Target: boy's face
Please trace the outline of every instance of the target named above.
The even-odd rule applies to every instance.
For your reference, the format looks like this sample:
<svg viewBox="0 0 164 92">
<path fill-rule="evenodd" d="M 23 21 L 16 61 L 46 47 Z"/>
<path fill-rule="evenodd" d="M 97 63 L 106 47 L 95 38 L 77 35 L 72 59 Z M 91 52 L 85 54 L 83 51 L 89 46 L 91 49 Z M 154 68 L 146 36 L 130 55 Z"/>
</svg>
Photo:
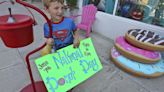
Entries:
<svg viewBox="0 0 164 92">
<path fill-rule="evenodd" d="M 47 10 L 49 13 L 51 17 L 52 18 L 57 20 L 61 20 L 63 16 L 64 12 L 64 5 L 59 2 L 51 2 L 48 8 L 47 9 Z"/>
</svg>

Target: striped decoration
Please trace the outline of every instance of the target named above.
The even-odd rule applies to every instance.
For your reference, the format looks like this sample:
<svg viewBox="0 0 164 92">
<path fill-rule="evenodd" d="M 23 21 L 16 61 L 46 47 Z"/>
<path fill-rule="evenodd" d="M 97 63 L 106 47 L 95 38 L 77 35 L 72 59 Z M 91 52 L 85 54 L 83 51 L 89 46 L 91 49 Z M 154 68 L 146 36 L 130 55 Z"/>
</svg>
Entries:
<svg viewBox="0 0 164 92">
<path fill-rule="evenodd" d="M 155 45 L 163 45 L 164 47 L 164 38 L 161 37 L 153 32 L 141 29 L 132 29 L 128 31 L 128 34 L 134 36 L 136 40 L 140 41 L 141 42 L 148 43 L 148 42 Z"/>
</svg>

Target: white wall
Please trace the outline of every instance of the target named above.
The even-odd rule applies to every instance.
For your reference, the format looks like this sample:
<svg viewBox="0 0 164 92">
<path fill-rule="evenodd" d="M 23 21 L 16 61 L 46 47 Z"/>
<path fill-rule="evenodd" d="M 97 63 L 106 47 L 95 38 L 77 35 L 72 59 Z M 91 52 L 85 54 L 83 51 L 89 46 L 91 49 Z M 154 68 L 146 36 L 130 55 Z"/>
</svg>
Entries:
<svg viewBox="0 0 164 92">
<path fill-rule="evenodd" d="M 114 39 L 118 36 L 120 35 L 124 35 L 125 34 L 127 30 L 134 28 L 137 28 L 149 30 L 153 31 L 161 35 L 162 36 L 164 36 L 164 27 L 159 27 L 154 25 L 148 24 L 133 20 L 130 19 L 117 16 L 115 16 L 102 12 L 98 11 L 100 12 L 97 12 L 96 16 L 96 20 L 93 25 L 93 30 L 109 38 Z"/>
</svg>

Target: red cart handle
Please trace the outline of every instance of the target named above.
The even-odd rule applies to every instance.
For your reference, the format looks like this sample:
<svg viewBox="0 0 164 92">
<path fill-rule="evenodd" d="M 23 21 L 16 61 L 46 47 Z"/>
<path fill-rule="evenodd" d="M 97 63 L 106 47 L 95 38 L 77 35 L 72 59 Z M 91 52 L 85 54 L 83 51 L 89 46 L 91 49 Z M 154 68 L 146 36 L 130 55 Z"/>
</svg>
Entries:
<svg viewBox="0 0 164 92">
<path fill-rule="evenodd" d="M 50 32 L 49 37 L 52 38 L 52 27 L 51 22 L 45 14 L 38 8 L 34 6 L 20 0 L 16 0 L 16 2 L 21 4 L 25 6 L 33 9 L 40 13 L 46 20 L 48 24 Z"/>
</svg>

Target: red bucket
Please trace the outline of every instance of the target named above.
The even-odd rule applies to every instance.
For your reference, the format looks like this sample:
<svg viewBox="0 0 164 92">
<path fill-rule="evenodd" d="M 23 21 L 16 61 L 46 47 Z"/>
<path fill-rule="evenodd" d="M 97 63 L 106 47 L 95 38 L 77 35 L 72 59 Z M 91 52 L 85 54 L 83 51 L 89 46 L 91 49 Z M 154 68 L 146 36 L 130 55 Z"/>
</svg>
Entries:
<svg viewBox="0 0 164 92">
<path fill-rule="evenodd" d="M 28 45 L 33 42 L 33 30 L 32 26 L 34 22 L 32 18 L 29 16 L 25 15 L 15 14 L 16 15 L 11 15 L 14 17 L 15 21 L 14 23 L 7 23 L 7 21 L 9 17 L 9 15 L 0 16 L 0 35 L 3 41 L 7 47 L 14 48 L 23 47 Z"/>
</svg>

